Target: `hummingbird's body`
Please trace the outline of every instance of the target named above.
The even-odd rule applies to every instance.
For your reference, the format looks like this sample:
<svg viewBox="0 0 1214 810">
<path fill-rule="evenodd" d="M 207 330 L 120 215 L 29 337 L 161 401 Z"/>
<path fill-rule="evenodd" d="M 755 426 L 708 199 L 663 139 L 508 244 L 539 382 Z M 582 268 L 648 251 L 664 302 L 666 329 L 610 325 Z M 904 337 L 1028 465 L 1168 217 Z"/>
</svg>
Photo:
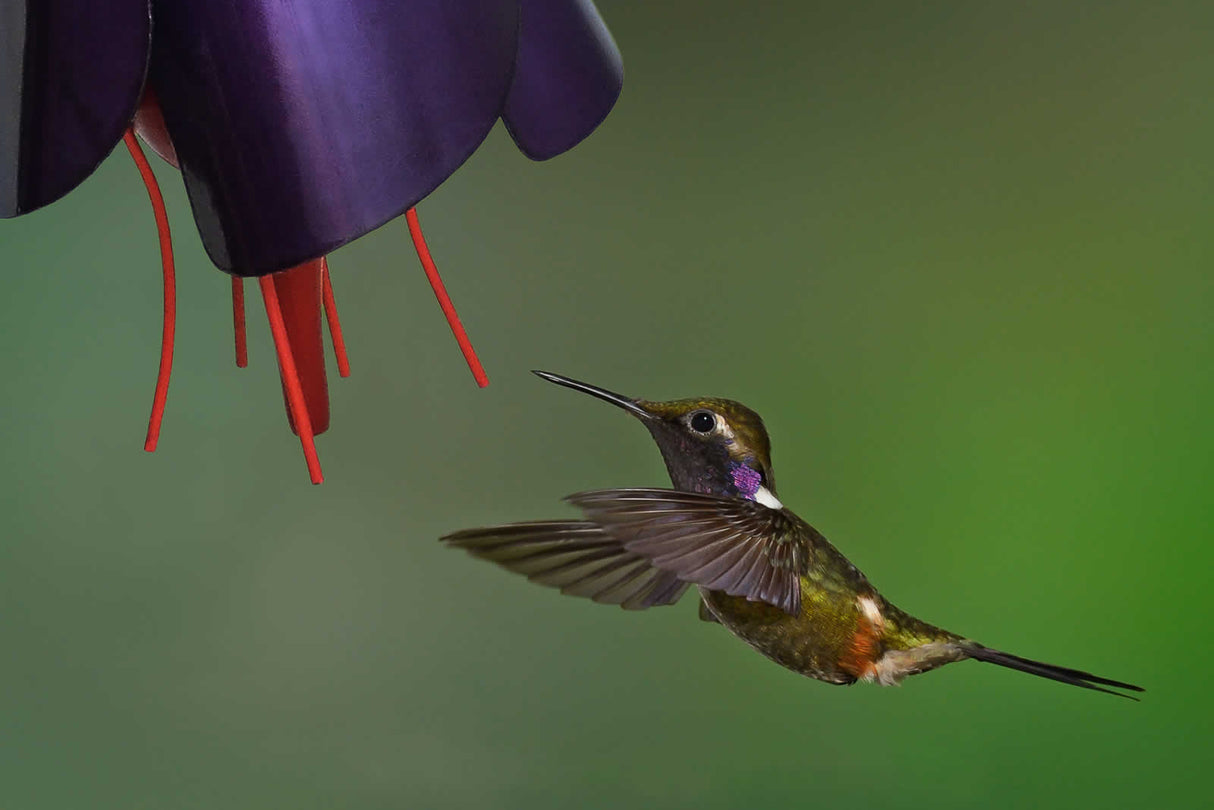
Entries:
<svg viewBox="0 0 1214 810">
<path fill-rule="evenodd" d="M 618 489 L 577 494 L 566 499 L 586 512 L 586 520 L 534 522 L 456 532 L 443 540 L 564 592 L 637 609 L 675 603 L 692 584 L 699 586 L 701 619 L 719 623 L 775 663 L 819 680 L 842 685 L 865 679 L 885 684 L 965 658 L 975 658 L 1087 688 L 1110 692 L 1097 684 L 1135 691 L 1140 687 L 1001 653 L 921 621 L 891 605 L 835 547 L 776 498 L 768 437 L 759 415 L 739 403 L 719 398 L 657 402 L 634 400 L 553 374 L 535 372 L 545 379 L 602 398 L 638 416 L 650 431 L 662 452 L 675 489 Z"/>
<path fill-rule="evenodd" d="M 801 584 L 801 611 L 795 616 L 767 604 L 717 591 L 700 590 L 704 612 L 771 660 L 787 668 L 830 683 L 849 684 L 861 679 L 893 684 L 905 676 L 963 658 L 954 635 L 925 624 L 897 610 L 874 591 L 863 596 L 849 589 L 835 590 L 822 587 L 808 578 Z"/>
</svg>

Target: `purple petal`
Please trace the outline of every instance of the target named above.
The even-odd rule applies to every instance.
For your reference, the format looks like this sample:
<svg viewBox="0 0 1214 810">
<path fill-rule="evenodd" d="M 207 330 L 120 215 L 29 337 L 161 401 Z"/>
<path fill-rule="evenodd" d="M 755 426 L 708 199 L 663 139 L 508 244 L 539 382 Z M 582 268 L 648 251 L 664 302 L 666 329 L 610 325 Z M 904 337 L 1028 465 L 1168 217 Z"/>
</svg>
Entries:
<svg viewBox="0 0 1214 810">
<path fill-rule="evenodd" d="M 158 94 L 183 170 L 194 213 L 208 253 L 219 268 L 241 275 L 263 275 L 327 253 L 398 215 L 432 191 L 469 157 L 494 125 L 508 90 L 517 41 L 517 2 L 507 0 L 153 0 L 156 25 L 150 82 Z"/>
<path fill-rule="evenodd" d="M 611 110 L 622 88 L 623 70 L 620 52 L 591 0 L 521 0 L 519 46 L 515 75 L 503 117 L 509 131 L 521 151 L 534 160 L 548 159 L 571 148 L 591 133 Z"/>
<path fill-rule="evenodd" d="M 54 202 L 82 182 L 117 145 L 138 106 L 146 72 L 150 45 L 149 0 L 0 0 L 0 217 L 12 217 Z"/>
</svg>

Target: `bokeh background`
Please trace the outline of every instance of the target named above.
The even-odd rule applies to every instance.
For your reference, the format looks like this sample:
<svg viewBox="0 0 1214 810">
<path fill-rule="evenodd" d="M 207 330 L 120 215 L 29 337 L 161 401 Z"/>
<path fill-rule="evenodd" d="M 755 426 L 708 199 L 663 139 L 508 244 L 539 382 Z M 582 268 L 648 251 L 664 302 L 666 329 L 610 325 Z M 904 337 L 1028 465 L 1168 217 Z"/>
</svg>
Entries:
<svg viewBox="0 0 1214 810">
<path fill-rule="evenodd" d="M 1214 361 L 1211 180 L 1214 6 L 1207 3 L 632 3 L 600 2 L 626 58 L 626 91 L 605 126 L 574 152 L 544 165 L 527 162 L 500 129 L 420 210 L 440 266 L 493 382 L 476 390 L 412 254 L 403 222 L 394 222 L 331 257 L 355 376 L 331 383 L 335 425 L 319 442 L 327 483 L 310 487 L 296 440 L 287 430 L 268 332 L 257 299 L 250 297 L 251 368 L 233 367 L 227 281 L 203 255 L 178 178 L 160 165 L 177 240 L 180 295 L 177 360 L 160 451 L 141 452 L 160 333 L 157 243 L 143 188 L 125 153 L 116 152 L 84 186 L 51 208 L 0 226 L 5 261 L 0 446 L 0 805 L 15 808 L 553 808 L 806 806 L 941 807 L 1186 807 L 1207 801 L 1214 711 L 1209 689 Z M 438 545 L 441 533 L 473 525 L 571 514 L 558 498 L 586 487 L 665 484 L 660 458 L 642 429 L 616 410 L 530 376 L 543 367 L 645 398 L 729 395 L 762 412 L 773 435 L 781 498 L 837 543 L 896 604 L 1009 651 L 1140 683 L 1149 689 L 1140 705 L 969 662 L 889 688 L 828 686 L 781 670 L 696 615 L 694 600 L 640 615 L 564 597 Z"/>
</svg>

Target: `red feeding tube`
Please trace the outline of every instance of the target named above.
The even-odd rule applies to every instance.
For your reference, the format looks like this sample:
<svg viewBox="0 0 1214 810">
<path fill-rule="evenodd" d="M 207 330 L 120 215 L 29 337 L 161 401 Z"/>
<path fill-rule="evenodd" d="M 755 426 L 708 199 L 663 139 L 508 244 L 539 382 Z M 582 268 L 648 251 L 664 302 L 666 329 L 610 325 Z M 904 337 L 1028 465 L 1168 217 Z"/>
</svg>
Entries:
<svg viewBox="0 0 1214 810">
<path fill-rule="evenodd" d="M 259 281 L 282 375 L 283 383 L 292 423 L 299 435 L 310 477 L 313 484 L 323 483 L 323 476 L 315 446 L 312 426 L 283 317 L 273 276 L 262 276 Z"/>
<path fill-rule="evenodd" d="M 321 261 L 317 259 L 271 274 L 288 340 L 314 435 L 320 435 L 329 428 L 330 416 L 321 322 L 322 298 Z M 298 428 L 292 417 L 291 426 L 298 433 Z"/>
</svg>

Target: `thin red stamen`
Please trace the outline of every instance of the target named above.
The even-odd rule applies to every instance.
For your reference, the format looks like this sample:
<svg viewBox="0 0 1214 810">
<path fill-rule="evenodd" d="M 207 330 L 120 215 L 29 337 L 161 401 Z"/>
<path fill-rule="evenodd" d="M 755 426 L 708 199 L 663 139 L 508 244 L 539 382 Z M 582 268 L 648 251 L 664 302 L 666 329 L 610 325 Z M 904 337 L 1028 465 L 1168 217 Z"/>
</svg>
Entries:
<svg viewBox="0 0 1214 810">
<path fill-rule="evenodd" d="M 350 368 L 345 344 L 334 297 L 329 270 L 326 258 L 321 258 L 321 267 L 324 308 L 338 367 L 339 375 L 344 378 L 350 376 Z"/>
<path fill-rule="evenodd" d="M 273 278 L 268 275 L 262 276 L 259 280 L 281 370 L 293 423 L 299 435 L 312 483 L 319 484 L 323 482 L 323 476 L 315 446 L 311 422 L 287 334 Z"/>
<path fill-rule="evenodd" d="M 157 448 L 166 401 L 172 366 L 174 345 L 176 305 L 175 298 L 175 270 L 170 229 L 164 201 L 154 174 L 140 146 L 132 129 L 128 127 L 123 139 L 140 173 L 151 202 L 158 232 L 163 278 L 163 313 L 162 342 L 158 374 L 152 409 L 144 446 L 145 451 L 152 452 Z"/>
<path fill-rule="evenodd" d="M 478 386 L 483 387 L 488 386 L 488 379 L 455 310 L 442 281 L 424 238 L 415 208 L 410 208 L 406 213 L 406 219 L 415 248 L 435 295 Z"/>
<path fill-rule="evenodd" d="M 242 277 L 232 276 L 231 283 L 236 366 L 244 369 L 248 364 L 246 327 L 243 281 Z"/>
</svg>

